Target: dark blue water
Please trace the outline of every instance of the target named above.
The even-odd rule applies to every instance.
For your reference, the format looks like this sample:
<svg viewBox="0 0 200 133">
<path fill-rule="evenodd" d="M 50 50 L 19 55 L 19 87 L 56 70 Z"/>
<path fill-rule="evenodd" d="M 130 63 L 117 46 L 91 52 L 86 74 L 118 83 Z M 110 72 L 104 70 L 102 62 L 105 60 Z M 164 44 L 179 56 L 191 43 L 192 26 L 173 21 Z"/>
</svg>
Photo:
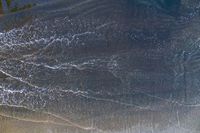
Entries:
<svg viewBox="0 0 200 133">
<path fill-rule="evenodd" d="M 36 0 L 22 0 L 16 4 L 20 7 L 32 3 L 33 7 L 13 12 L 8 11 L 0 19 L 0 132 L 6 133 L 93 133 L 170 133 L 174 132 L 179 133 L 199 133 L 199 117 L 200 90 L 199 86 L 200 80 L 199 57 L 200 53 L 199 48 L 199 4 L 195 0 L 190 3 L 186 0 L 184 1 L 174 0 L 144 0 L 140 1 L 122 0 L 59 0 L 55 1 L 51 0 L 40 1 Z M 14 7 L 17 1 L 13 1 L 10 8 Z"/>
</svg>

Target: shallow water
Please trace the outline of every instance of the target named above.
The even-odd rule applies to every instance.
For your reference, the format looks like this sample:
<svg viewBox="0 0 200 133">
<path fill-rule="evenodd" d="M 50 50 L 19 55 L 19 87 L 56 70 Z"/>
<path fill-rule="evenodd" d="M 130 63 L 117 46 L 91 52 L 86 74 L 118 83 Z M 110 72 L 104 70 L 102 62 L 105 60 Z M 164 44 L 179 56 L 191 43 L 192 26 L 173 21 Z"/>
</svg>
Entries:
<svg viewBox="0 0 200 133">
<path fill-rule="evenodd" d="M 184 0 L 177 11 L 173 6 L 169 8 L 161 5 L 152 1 L 135 2 L 126 0 L 59 0 L 55 1 L 51 0 L 40 1 L 34 0 L 27 1 L 21 0 L 19 5 L 25 5 L 31 2 L 35 5 L 29 9 L 22 10 L 12 13 L 5 13 L 0 19 L 0 132 L 5 133 L 199 133 L 200 120 L 200 90 L 199 85 L 200 81 L 199 60 L 200 55 L 199 44 L 199 7 L 198 2 L 193 1 L 193 6 Z M 175 9 L 177 13 L 174 14 Z"/>
</svg>

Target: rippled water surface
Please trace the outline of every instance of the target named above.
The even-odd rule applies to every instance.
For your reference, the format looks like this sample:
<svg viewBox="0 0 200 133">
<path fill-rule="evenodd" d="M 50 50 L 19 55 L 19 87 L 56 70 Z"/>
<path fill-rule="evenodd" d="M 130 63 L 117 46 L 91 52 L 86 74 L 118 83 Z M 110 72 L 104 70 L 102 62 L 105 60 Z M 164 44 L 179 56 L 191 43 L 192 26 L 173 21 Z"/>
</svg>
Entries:
<svg viewBox="0 0 200 133">
<path fill-rule="evenodd" d="M 9 9 L 14 8 L 16 1 L 20 9 L 13 11 L 4 9 L 4 14 L 0 14 L 0 133 L 200 133 L 200 128 L 200 29 L 199 2 L 196 0 L 181 0 L 183 1 L 176 0 L 166 3 L 161 0 L 45 0 L 23 0 L 15 1 L 7 8 Z M 33 5 L 28 8 L 24 6 L 31 3 Z"/>
</svg>

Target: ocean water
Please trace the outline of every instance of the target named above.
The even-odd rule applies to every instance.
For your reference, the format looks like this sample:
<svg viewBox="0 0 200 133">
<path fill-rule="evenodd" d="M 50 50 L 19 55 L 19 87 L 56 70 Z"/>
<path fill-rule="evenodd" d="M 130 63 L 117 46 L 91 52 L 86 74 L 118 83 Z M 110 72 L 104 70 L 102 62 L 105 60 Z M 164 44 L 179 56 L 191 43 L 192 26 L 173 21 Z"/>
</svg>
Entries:
<svg viewBox="0 0 200 133">
<path fill-rule="evenodd" d="M 79 0 L 20 0 L 11 2 L 11 4 L 0 18 L 0 133 L 200 133 L 200 49 L 199 2 L 196 0 L 167 0 Z M 33 4 L 28 8 L 21 8 L 28 4 Z M 19 10 L 11 11 L 17 5 Z"/>
</svg>

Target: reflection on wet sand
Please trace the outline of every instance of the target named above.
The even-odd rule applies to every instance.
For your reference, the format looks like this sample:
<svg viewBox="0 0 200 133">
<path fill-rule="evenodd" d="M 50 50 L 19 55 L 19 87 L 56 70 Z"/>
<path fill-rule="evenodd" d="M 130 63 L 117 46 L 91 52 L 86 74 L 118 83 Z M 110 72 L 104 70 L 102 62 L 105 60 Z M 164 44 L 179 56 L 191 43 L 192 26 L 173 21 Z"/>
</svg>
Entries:
<svg viewBox="0 0 200 133">
<path fill-rule="evenodd" d="M 34 111 L 23 107 L 12 106 L 2 105 L 0 112 L 0 121 L 1 123 L 0 130 L 6 133 L 50 133 L 71 133 L 75 132 L 82 133 L 112 133 L 116 132 L 123 133 L 129 133 L 138 132 L 147 133 L 145 132 L 154 133 L 167 133 L 171 132 L 184 133 L 192 132 L 193 133 L 199 133 L 199 120 L 200 116 L 199 107 L 185 107 L 177 106 L 173 104 L 169 105 L 165 104 L 165 108 L 153 110 L 144 110 L 132 108 L 128 107 L 125 109 L 109 112 L 107 112 L 102 115 L 98 116 L 88 119 L 79 119 L 76 124 L 75 120 L 73 122 L 68 119 L 65 119 L 66 116 L 62 117 L 54 114 Z M 89 112 L 92 110 L 88 109 L 87 111 Z M 93 111 L 96 110 L 94 106 Z"/>
</svg>

